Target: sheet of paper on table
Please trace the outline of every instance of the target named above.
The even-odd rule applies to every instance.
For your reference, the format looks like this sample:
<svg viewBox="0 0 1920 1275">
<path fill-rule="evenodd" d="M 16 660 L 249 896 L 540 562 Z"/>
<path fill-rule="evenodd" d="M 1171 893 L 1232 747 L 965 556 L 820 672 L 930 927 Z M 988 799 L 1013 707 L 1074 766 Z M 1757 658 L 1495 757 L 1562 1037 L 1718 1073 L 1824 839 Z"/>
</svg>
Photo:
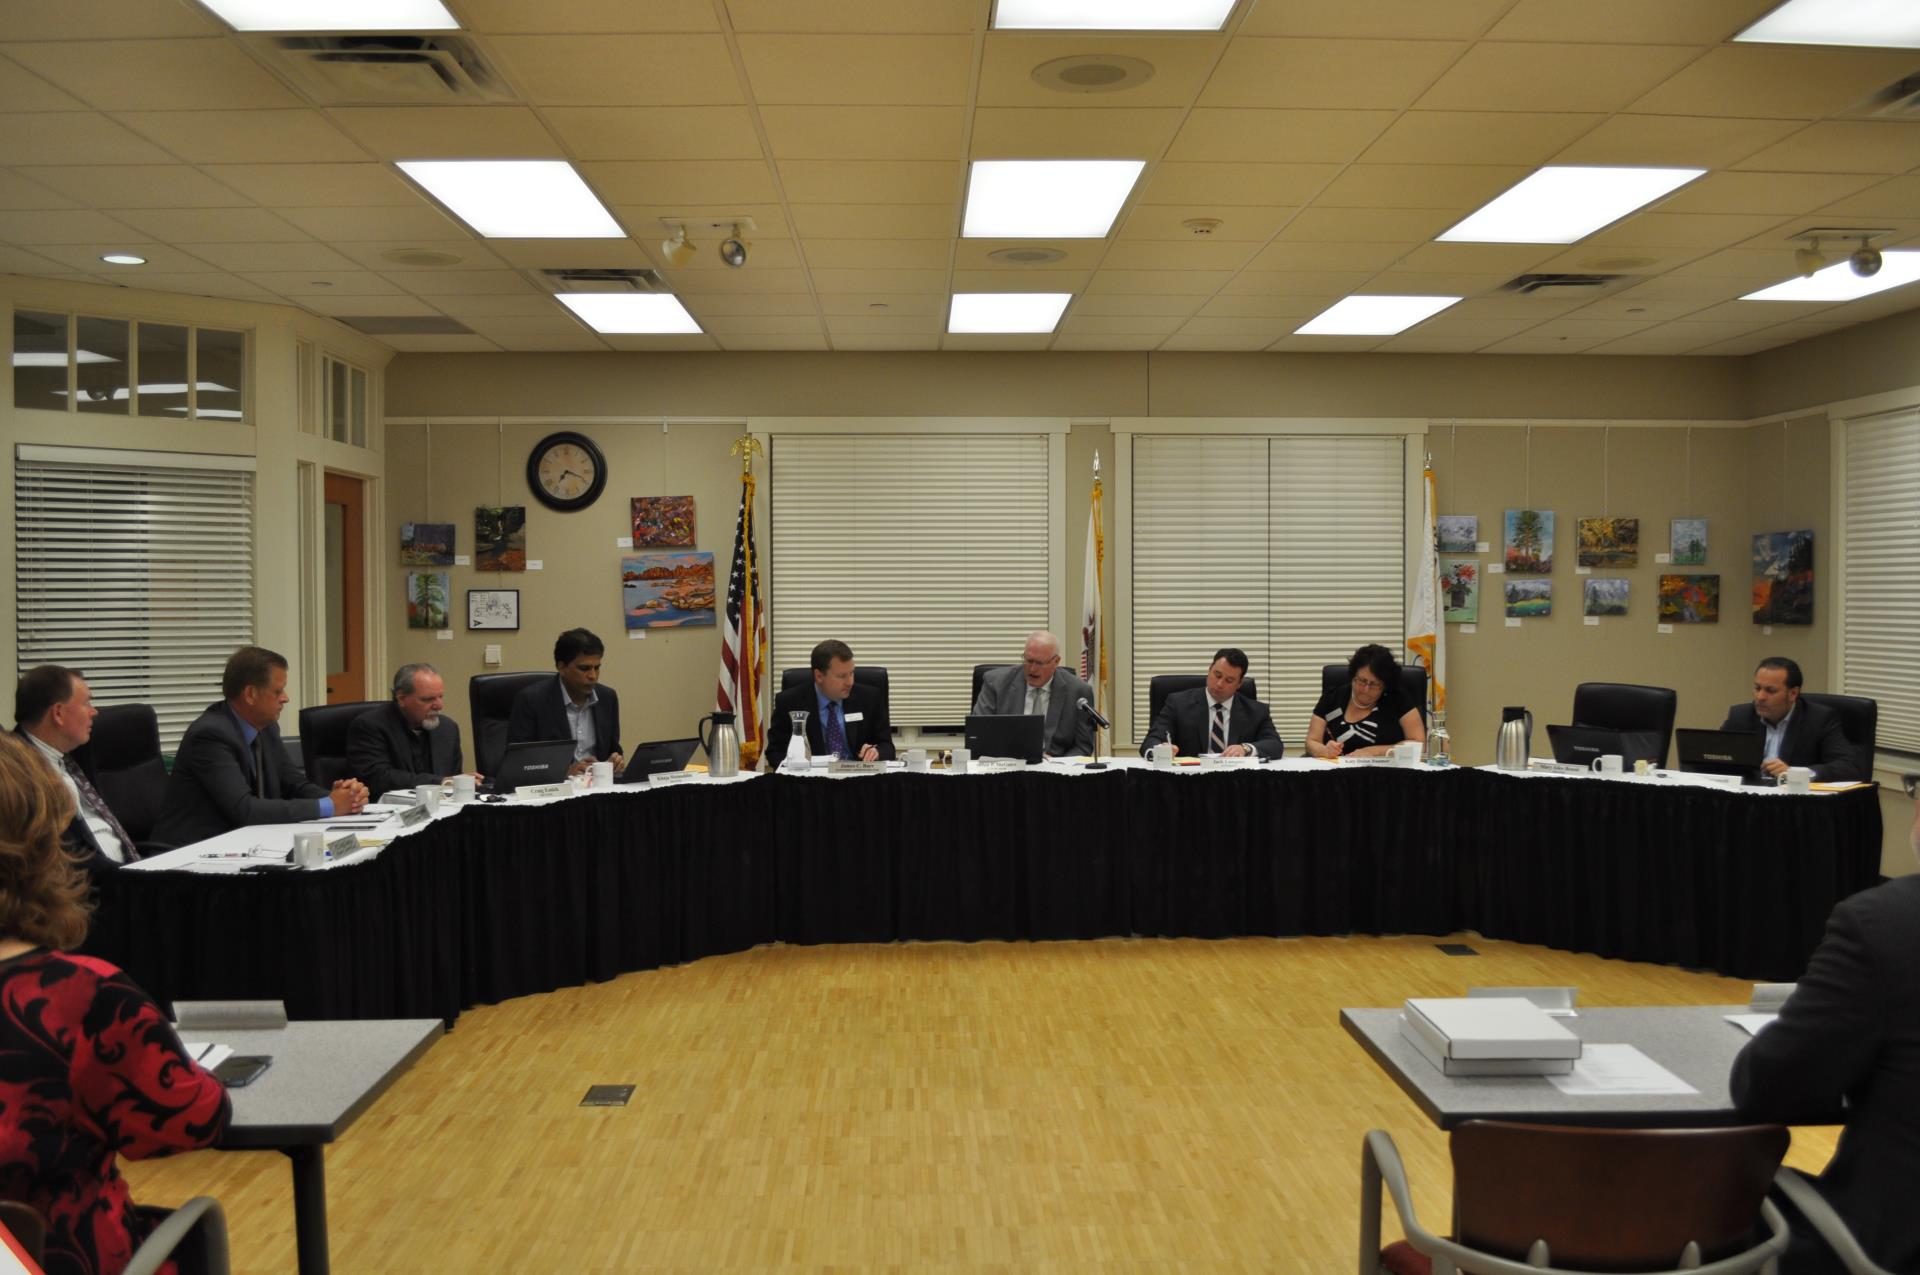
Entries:
<svg viewBox="0 0 1920 1275">
<path fill-rule="evenodd" d="M 232 1055 L 233 1051 L 229 1046 L 205 1042 L 182 1042 L 187 1053 L 202 1067 L 211 1070 Z"/>
<path fill-rule="evenodd" d="M 1608 1097 L 1625 1094 L 1648 1095 L 1692 1095 L 1699 1091 L 1631 1045 L 1586 1043 L 1572 1073 L 1545 1077 L 1560 1091 L 1570 1096 Z"/>
<path fill-rule="evenodd" d="M 1727 1015 L 1726 1019 L 1751 1036 L 1756 1036 L 1765 1028 L 1775 1021 L 1777 1014 L 1771 1013 L 1746 1013 Z"/>
</svg>

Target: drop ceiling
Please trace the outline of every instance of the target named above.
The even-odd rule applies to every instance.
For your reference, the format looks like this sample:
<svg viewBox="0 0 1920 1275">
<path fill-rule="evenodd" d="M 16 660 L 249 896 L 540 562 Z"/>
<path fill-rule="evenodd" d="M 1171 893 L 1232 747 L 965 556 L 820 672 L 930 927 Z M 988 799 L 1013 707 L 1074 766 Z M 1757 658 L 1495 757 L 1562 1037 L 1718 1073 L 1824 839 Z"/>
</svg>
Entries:
<svg viewBox="0 0 1920 1275">
<path fill-rule="evenodd" d="M 1749 354 L 1920 305 L 1915 286 L 1844 304 L 1741 302 L 1739 296 L 1793 276 L 1792 236 L 1814 226 L 1886 229 L 1880 248 L 1920 244 L 1920 117 L 1874 116 L 1864 104 L 1920 68 L 1920 51 L 1729 44 L 1772 0 L 1244 0 L 1219 34 L 989 32 L 986 0 L 446 0 L 501 82 L 496 99 L 438 105 L 323 105 L 274 71 L 256 48 L 189 0 L 0 3 L 0 271 L 292 305 L 327 317 L 451 318 L 470 332 L 379 336 L 401 351 L 957 349 Z M 393 160 L 454 157 L 568 158 L 629 234 L 619 241 L 479 240 L 398 174 Z M 970 158 L 1138 158 L 1149 167 L 1105 240 L 964 240 L 957 237 Z M 1571 246 L 1435 243 L 1439 232 L 1545 163 L 1699 166 L 1711 171 L 1669 197 Z M 703 335 L 600 337 L 537 286 L 543 267 L 655 268 L 703 327 Z M 1069 291 L 1075 296 L 1056 332 L 1042 336 L 944 335 L 952 291 Z M 1465 301 L 1395 337 L 1294 337 L 1306 319 L 1353 293 L 1451 294 Z M 1117 93 L 1064 93 L 1035 81 L 1039 64 L 1094 53 L 1146 61 L 1154 75 Z M 670 220 L 754 219 L 747 266 L 726 268 L 705 231 L 689 264 L 672 268 L 660 248 Z M 1599 295 L 1514 295 L 1502 286 L 1522 272 L 1621 275 Z M 1037 245 L 1065 251 L 1057 261 L 1013 267 L 990 253 Z M 98 260 L 107 251 L 144 255 L 147 265 L 117 270 Z M 424 251 L 457 257 L 453 264 L 401 265 Z"/>
</svg>

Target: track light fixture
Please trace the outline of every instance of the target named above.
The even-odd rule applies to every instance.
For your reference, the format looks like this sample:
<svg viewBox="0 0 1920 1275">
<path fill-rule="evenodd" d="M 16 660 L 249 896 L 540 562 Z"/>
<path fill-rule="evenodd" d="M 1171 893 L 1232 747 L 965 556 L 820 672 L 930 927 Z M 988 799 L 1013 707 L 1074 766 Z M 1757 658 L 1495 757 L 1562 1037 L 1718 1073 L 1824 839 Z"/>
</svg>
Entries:
<svg viewBox="0 0 1920 1275">
<path fill-rule="evenodd" d="M 1794 253 L 1795 267 L 1803 277 L 1811 277 L 1829 261 L 1821 250 L 1818 236 L 1812 238 L 1810 245 L 1796 249 Z"/>
<path fill-rule="evenodd" d="M 720 242 L 719 252 L 723 261 L 728 267 L 736 269 L 742 268 L 746 263 L 750 244 L 744 237 L 742 225 L 734 224 L 732 237 Z"/>
<path fill-rule="evenodd" d="M 1854 274 L 1861 277 L 1872 277 L 1880 271 L 1883 263 L 1882 253 L 1871 246 L 1869 238 L 1863 236 L 1860 241 L 1860 246 L 1849 258 L 1849 265 Z"/>
<path fill-rule="evenodd" d="M 686 265 L 695 256 L 696 246 L 688 239 L 685 225 L 675 226 L 675 233 L 660 244 L 662 254 L 668 266 L 677 267 Z"/>
</svg>

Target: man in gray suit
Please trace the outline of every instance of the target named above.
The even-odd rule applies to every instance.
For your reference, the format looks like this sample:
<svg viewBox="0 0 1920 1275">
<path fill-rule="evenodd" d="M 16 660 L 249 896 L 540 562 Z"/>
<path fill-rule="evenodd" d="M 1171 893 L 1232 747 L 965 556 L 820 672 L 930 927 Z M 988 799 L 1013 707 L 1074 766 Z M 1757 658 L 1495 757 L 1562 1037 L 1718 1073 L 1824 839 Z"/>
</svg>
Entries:
<svg viewBox="0 0 1920 1275">
<path fill-rule="evenodd" d="M 1049 756 L 1090 755 L 1094 748 L 1094 728 L 1090 719 L 1077 707 L 1080 698 L 1092 703 L 1093 690 L 1075 674 L 1062 666 L 1058 638 L 1044 628 L 1027 636 L 1021 665 L 987 672 L 972 712 L 977 715 L 1039 715 L 1044 717 L 1043 752 Z"/>
</svg>

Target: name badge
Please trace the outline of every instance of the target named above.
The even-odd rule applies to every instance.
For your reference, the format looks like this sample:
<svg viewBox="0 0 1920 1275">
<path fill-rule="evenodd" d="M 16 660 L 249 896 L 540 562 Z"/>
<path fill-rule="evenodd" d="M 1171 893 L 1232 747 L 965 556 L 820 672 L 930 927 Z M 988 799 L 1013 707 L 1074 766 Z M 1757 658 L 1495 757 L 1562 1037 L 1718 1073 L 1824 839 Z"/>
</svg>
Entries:
<svg viewBox="0 0 1920 1275">
<path fill-rule="evenodd" d="M 864 712 L 851 712 L 845 714 L 844 720 L 849 723 L 860 722 L 864 720 Z"/>
</svg>

